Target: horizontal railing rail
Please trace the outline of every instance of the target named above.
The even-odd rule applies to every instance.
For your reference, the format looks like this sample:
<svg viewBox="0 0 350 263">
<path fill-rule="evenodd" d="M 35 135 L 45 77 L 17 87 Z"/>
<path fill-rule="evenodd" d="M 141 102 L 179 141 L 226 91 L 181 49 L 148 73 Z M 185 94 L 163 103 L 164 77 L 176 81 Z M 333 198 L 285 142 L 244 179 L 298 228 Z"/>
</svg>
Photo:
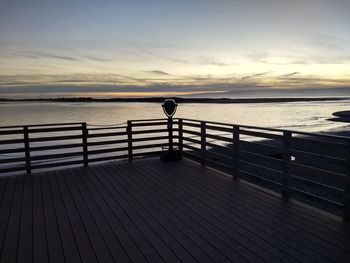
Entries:
<svg viewBox="0 0 350 263">
<path fill-rule="evenodd" d="M 187 157 L 199 162 L 204 166 L 209 166 L 230 174 L 236 179 L 242 179 L 279 193 L 287 200 L 291 198 L 298 199 L 332 212 L 343 211 L 344 218 L 350 219 L 350 139 L 346 137 L 271 128 L 267 128 L 190 119 L 173 119 L 172 127 L 174 145 Z M 0 174 L 8 174 L 16 172 L 29 173 L 38 170 L 77 165 L 87 166 L 91 163 L 121 159 L 131 160 L 138 158 L 161 155 L 162 151 L 169 146 L 168 119 L 149 119 L 147 120 L 133 120 L 117 125 L 89 125 L 83 122 L 0 127 Z"/>
<path fill-rule="evenodd" d="M 236 179 L 240 178 L 282 194 L 284 199 L 294 198 L 332 212 L 338 213 L 342 212 L 344 218 L 350 219 L 350 193 L 349 189 L 350 163 L 350 138 L 342 136 L 337 136 L 280 129 L 268 128 L 189 119 L 180 119 L 183 137 L 182 146 L 184 155 L 197 161 L 203 165 L 212 167 L 230 174 Z"/>
<path fill-rule="evenodd" d="M 163 146 L 167 146 L 168 138 L 167 119 L 153 119 L 149 120 L 144 120 L 128 121 L 128 123 L 116 126 L 93 125 L 93 128 L 84 122 L 74 123 L 50 124 L 45 124 L 21 126 L 6 126 L 0 127 L 0 174 L 9 174 L 15 172 L 24 172 L 30 174 L 34 170 L 40 170 L 48 168 L 61 167 L 73 165 L 87 165 L 92 163 L 120 159 L 130 159 L 156 155 L 160 155 Z M 179 136 L 174 136 L 175 140 Z M 174 124 L 178 123 L 174 120 Z"/>
</svg>

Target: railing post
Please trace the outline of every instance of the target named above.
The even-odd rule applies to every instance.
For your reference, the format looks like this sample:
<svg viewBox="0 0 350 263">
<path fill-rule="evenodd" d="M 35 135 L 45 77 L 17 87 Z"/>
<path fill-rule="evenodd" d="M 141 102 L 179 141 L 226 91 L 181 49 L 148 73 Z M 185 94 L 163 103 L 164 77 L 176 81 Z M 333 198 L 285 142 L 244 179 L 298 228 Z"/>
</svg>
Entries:
<svg viewBox="0 0 350 263">
<path fill-rule="evenodd" d="M 26 172 L 27 174 L 31 174 L 31 169 L 30 152 L 29 135 L 28 125 L 23 127 L 24 142 L 25 158 L 26 168 Z"/>
<path fill-rule="evenodd" d="M 183 121 L 184 120 L 180 119 L 178 121 L 178 132 L 179 140 L 178 138 L 179 146 L 179 150 L 182 154 L 183 148 Z"/>
<path fill-rule="evenodd" d="M 289 190 L 290 172 L 291 152 L 291 141 L 292 133 L 289 131 L 284 131 L 283 134 L 283 165 L 282 184 L 282 197 L 287 200 L 289 199 Z"/>
<path fill-rule="evenodd" d="M 127 129 L 128 145 L 128 160 L 131 161 L 133 160 L 132 142 L 132 121 L 128 120 L 127 123 Z"/>
<path fill-rule="evenodd" d="M 201 165 L 203 165 L 203 167 L 206 163 L 206 123 L 203 121 L 201 121 Z"/>
<path fill-rule="evenodd" d="M 83 124 L 82 122 L 82 138 L 83 154 L 83 162 L 85 167 L 89 166 L 88 165 L 88 147 L 87 140 L 88 134 L 87 125 L 85 121 Z"/>
<path fill-rule="evenodd" d="M 346 150 L 347 152 L 347 171 L 344 184 L 344 205 L 343 216 L 343 220 L 347 222 L 350 222 L 350 140 L 347 140 Z"/>
<path fill-rule="evenodd" d="M 233 127 L 233 173 L 234 179 L 238 179 L 239 177 L 239 138 L 239 126 L 235 125 Z"/>
</svg>

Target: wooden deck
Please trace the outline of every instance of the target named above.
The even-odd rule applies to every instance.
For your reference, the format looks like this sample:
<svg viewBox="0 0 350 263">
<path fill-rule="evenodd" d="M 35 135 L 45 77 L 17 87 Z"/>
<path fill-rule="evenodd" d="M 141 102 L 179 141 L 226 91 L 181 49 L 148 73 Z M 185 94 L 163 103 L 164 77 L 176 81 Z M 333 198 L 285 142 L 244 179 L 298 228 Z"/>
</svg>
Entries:
<svg viewBox="0 0 350 263">
<path fill-rule="evenodd" d="M 230 180 L 213 171 L 186 160 L 174 163 L 163 163 L 156 159 L 146 159 L 130 162 L 110 163 L 83 168 L 69 169 L 27 176 L 6 177 L 0 178 L 0 197 L 1 205 L 0 228 L 0 248 L 1 262 L 52 262 L 233 262 L 350 262 L 350 226 L 326 214 L 286 202 L 243 183 Z"/>
</svg>

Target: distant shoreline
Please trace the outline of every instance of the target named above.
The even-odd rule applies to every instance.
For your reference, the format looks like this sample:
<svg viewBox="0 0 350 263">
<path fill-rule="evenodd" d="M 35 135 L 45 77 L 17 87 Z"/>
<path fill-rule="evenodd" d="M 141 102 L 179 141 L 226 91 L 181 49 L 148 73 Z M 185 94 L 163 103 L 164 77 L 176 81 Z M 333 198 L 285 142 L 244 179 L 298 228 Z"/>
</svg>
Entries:
<svg viewBox="0 0 350 263">
<path fill-rule="evenodd" d="M 308 98 L 298 98 L 294 97 L 288 98 L 243 98 L 239 99 L 223 98 L 192 98 L 170 97 L 157 97 L 135 98 L 102 98 L 80 97 L 75 97 L 71 98 L 47 98 L 25 99 L 12 99 L 0 98 L 0 102 L 71 102 L 107 102 L 105 103 L 114 102 L 129 102 L 152 103 L 160 103 L 169 98 L 175 99 L 176 103 L 208 103 L 225 104 L 248 103 L 274 103 L 293 102 L 334 101 L 350 100 L 350 97 L 330 97 Z"/>
</svg>

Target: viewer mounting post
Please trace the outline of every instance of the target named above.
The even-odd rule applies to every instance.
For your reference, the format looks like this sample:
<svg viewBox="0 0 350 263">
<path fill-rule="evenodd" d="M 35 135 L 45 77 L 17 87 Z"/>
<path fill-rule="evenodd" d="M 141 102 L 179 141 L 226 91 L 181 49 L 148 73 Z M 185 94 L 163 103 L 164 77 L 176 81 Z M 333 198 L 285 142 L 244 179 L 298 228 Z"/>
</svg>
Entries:
<svg viewBox="0 0 350 263">
<path fill-rule="evenodd" d="M 168 161 L 173 161 L 181 159 L 181 154 L 180 156 L 179 151 L 174 151 L 173 140 L 173 120 L 172 118 L 176 112 L 176 111 L 178 104 L 172 99 L 166 99 L 162 105 L 163 110 L 165 114 L 168 118 L 167 124 L 168 134 L 168 141 L 169 139 L 168 145 L 168 149 L 167 153 L 161 156 L 161 160 Z"/>
</svg>

